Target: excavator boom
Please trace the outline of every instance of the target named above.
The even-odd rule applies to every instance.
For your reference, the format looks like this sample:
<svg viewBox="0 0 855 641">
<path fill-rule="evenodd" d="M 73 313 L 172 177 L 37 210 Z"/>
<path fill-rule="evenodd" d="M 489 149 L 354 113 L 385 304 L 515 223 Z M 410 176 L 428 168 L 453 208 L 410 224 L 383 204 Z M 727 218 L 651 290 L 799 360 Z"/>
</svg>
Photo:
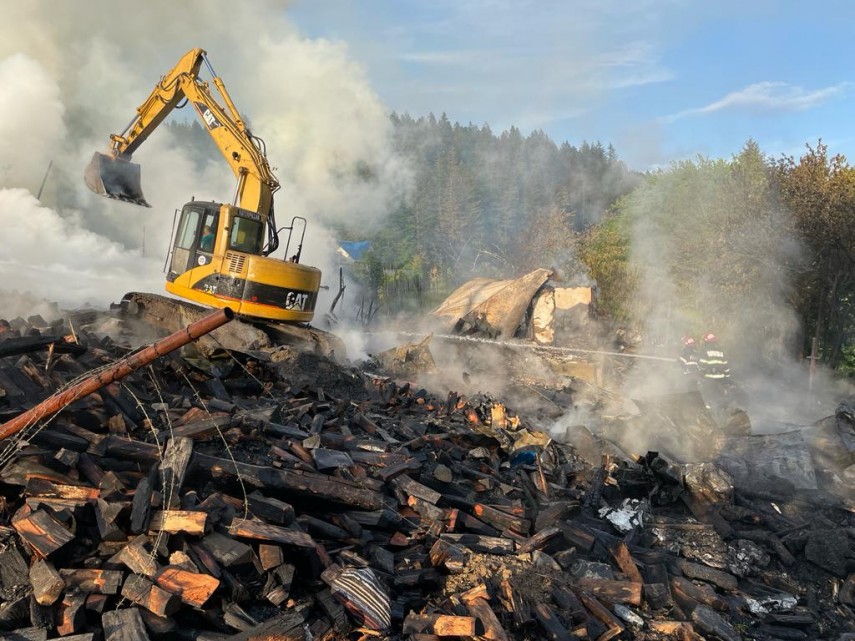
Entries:
<svg viewBox="0 0 855 641">
<path fill-rule="evenodd" d="M 97 194 L 148 207 L 142 191 L 140 166 L 131 162 L 131 156 L 165 118 L 186 99 L 194 108 L 238 180 L 237 205 L 268 218 L 272 210 L 272 195 L 280 186 L 271 170 L 265 154 L 262 142 L 251 134 L 239 114 L 221 79 L 217 77 L 208 61 L 204 50 L 198 48 L 188 51 L 168 74 L 162 77 L 148 97 L 137 109 L 137 115 L 122 134 L 113 134 L 110 154 L 95 153 L 84 173 L 85 184 Z M 215 86 L 225 105 L 219 103 L 199 75 L 203 64 L 207 66 Z"/>
</svg>

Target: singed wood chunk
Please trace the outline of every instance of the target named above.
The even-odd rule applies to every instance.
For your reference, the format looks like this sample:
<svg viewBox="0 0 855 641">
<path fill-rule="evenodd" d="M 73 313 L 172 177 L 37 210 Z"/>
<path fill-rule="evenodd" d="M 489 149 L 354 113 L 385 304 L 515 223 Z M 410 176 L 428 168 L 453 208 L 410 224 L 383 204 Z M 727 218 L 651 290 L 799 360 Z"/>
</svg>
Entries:
<svg viewBox="0 0 855 641">
<path fill-rule="evenodd" d="M 193 572 L 173 566 L 167 566 L 160 571 L 156 577 L 156 584 L 168 592 L 178 596 L 183 602 L 196 607 L 201 607 L 219 586 L 220 581 L 212 576 Z"/>
</svg>

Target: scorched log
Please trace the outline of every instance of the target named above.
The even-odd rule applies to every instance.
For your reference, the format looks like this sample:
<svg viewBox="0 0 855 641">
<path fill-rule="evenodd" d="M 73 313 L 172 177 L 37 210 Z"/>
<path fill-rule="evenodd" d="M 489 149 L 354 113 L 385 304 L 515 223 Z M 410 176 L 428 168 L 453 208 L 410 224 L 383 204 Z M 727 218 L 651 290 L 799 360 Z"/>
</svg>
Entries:
<svg viewBox="0 0 855 641">
<path fill-rule="evenodd" d="M 277 490 L 291 496 L 307 499 L 321 499 L 342 505 L 360 508 L 366 510 L 379 510 L 386 507 L 383 495 L 345 480 L 316 473 L 277 469 L 241 463 L 202 454 L 195 452 L 193 459 L 194 468 L 197 472 L 203 470 L 209 471 L 215 478 L 219 475 L 242 478 L 244 482 L 257 488 L 267 490 Z"/>
</svg>

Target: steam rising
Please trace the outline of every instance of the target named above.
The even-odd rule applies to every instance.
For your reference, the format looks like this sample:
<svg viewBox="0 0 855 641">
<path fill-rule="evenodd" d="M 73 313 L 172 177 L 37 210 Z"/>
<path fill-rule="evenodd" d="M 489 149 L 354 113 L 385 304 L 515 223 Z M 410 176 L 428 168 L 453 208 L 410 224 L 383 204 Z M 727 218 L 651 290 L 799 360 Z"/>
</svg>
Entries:
<svg viewBox="0 0 855 641">
<path fill-rule="evenodd" d="M 631 238 L 631 267 L 640 282 L 633 301 L 633 316 L 645 339 L 645 351 L 675 358 L 673 365 L 654 362 L 637 364 L 621 389 L 625 398 L 654 402 L 668 394 L 697 390 L 694 378 L 682 376 L 676 363 L 682 334 L 699 336 L 713 330 L 732 367 L 732 385 L 726 398 L 716 399 L 715 389 L 701 388 L 720 426 L 725 424 L 735 406 L 747 411 L 753 434 L 780 432 L 809 424 L 831 413 L 848 391 L 820 372 L 809 389 L 807 363 L 791 359 L 792 345 L 799 343 L 800 322 L 792 304 L 794 278 L 803 257 L 785 207 L 776 199 L 763 157 L 752 141 L 729 163 L 703 160 L 675 165 L 670 171 L 654 175 L 626 199 L 626 213 L 633 224 Z M 667 440 L 676 438 L 662 422 L 645 425 L 639 423 L 622 433 L 620 445 L 641 454 L 647 449 L 668 448 Z M 702 458 L 711 454 L 712 438 L 687 455 Z M 686 426 L 677 421 L 677 433 Z"/>
<path fill-rule="evenodd" d="M 158 129 L 133 157 L 142 167 L 143 191 L 153 208 L 148 210 L 98 197 L 85 189 L 81 173 L 93 152 L 107 149 L 110 133 L 121 132 L 157 82 L 189 48 L 203 47 L 253 132 L 266 141 L 269 158 L 283 186 L 276 199 L 280 226 L 298 214 L 310 220 L 302 260 L 325 271 L 325 284 L 337 276 L 331 266 L 335 234 L 324 229 L 345 222 L 369 225 L 383 218 L 390 206 L 406 195 L 410 182 L 409 168 L 392 152 L 390 121 L 360 67 L 350 60 L 344 44 L 301 37 L 287 19 L 287 4 L 271 0 L 255 3 L 249 11 L 224 0 L 173 3 L 161 0 L 132 6 L 100 0 L 83 5 L 34 1 L 5 7 L 6 18 L 0 28 L 0 163 L 0 224 L 4 230 L 0 264 L 9 286 L 70 305 L 113 302 L 128 290 L 163 291 L 162 269 L 175 210 L 192 198 L 231 202 L 236 184 L 226 163 L 218 155 L 199 170 L 165 127 Z M 34 198 L 50 161 L 54 163 L 39 204 Z"/>
</svg>

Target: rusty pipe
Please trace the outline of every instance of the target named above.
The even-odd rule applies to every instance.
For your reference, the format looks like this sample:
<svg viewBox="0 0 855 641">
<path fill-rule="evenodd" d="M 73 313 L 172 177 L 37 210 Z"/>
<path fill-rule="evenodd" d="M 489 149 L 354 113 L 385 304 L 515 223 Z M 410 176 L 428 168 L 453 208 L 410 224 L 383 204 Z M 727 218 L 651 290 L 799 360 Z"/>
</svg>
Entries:
<svg viewBox="0 0 855 641">
<path fill-rule="evenodd" d="M 63 391 L 53 395 L 34 407 L 0 426 L 0 439 L 6 439 L 38 421 L 55 414 L 73 402 L 77 401 L 109 384 L 121 379 L 136 370 L 231 321 L 236 314 L 229 308 L 225 308 L 212 313 L 180 330 L 118 361 L 112 365 Z"/>
</svg>

